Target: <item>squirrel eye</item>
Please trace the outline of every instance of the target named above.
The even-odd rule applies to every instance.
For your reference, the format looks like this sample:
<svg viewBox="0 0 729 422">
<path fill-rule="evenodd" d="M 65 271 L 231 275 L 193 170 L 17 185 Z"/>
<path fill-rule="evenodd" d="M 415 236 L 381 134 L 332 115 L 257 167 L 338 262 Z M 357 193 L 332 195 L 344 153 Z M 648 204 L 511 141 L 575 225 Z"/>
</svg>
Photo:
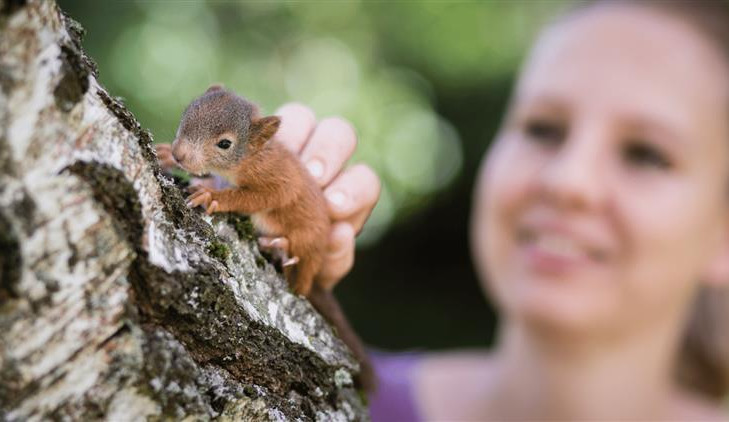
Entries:
<svg viewBox="0 0 729 422">
<path fill-rule="evenodd" d="M 226 139 L 221 139 L 217 144 L 218 147 L 222 149 L 227 149 L 231 146 L 232 142 L 230 140 Z"/>
</svg>

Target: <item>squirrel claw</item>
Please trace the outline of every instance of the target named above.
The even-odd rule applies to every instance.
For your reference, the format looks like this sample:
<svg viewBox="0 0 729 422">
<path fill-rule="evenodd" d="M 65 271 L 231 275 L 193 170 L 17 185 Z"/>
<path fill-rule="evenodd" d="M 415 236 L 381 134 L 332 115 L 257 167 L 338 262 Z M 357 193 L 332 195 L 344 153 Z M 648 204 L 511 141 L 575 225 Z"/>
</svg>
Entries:
<svg viewBox="0 0 729 422">
<path fill-rule="evenodd" d="M 285 271 L 299 262 L 299 256 L 289 257 L 289 240 L 285 237 L 259 237 L 258 240 L 259 249 L 270 256 L 273 261 L 275 266 L 286 273 Z M 291 277 L 285 277 L 288 279 Z"/>
<path fill-rule="evenodd" d="M 260 237 L 258 240 L 259 248 L 266 250 L 280 249 L 284 252 L 288 252 L 289 245 L 288 243 L 288 239 L 284 237 L 273 237 L 275 238 L 267 237 Z"/>
<path fill-rule="evenodd" d="M 290 258 L 284 262 L 282 264 L 283 267 L 293 266 L 299 262 L 299 257 L 297 256 L 295 256 Z"/>
</svg>

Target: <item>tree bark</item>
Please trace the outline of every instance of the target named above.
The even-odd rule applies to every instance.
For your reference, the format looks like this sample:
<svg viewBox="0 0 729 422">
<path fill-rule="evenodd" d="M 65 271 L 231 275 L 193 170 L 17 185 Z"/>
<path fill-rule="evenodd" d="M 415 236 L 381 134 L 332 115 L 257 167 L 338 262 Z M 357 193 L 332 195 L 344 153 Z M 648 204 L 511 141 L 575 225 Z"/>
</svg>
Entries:
<svg viewBox="0 0 729 422">
<path fill-rule="evenodd" d="M 250 224 L 244 217 L 231 215 L 209 218 L 185 207 L 182 193 L 159 169 L 149 135 L 120 101 L 96 82 L 97 68 L 81 49 L 82 28 L 60 11 L 53 1 L 2 1 L 0 11 L 0 332 L 0 420 L 72 419 L 77 420 L 197 419 L 252 420 L 360 420 L 369 418 L 360 395 L 351 382 L 359 367 L 347 349 L 305 299 L 292 295 L 284 281 L 258 252 Z"/>
</svg>

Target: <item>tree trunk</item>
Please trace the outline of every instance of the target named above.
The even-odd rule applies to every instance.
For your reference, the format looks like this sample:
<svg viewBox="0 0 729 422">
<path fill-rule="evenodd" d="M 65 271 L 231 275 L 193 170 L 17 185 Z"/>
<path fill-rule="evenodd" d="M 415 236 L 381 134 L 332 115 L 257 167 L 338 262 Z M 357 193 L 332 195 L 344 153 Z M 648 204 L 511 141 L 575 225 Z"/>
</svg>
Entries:
<svg viewBox="0 0 729 422">
<path fill-rule="evenodd" d="M 159 171 L 150 137 L 120 101 L 106 92 L 96 80 L 96 66 L 80 49 L 81 27 L 61 12 L 53 1 L 1 1 L 0 6 L 0 302 L 0 420 L 72 419 L 76 420 L 199 419 L 272 420 L 367 420 L 367 411 L 351 380 L 359 368 L 348 350 L 306 300 L 290 294 L 286 283 L 257 251 L 250 225 L 244 217 L 229 215 L 209 218 L 186 208 L 181 191 Z"/>
</svg>

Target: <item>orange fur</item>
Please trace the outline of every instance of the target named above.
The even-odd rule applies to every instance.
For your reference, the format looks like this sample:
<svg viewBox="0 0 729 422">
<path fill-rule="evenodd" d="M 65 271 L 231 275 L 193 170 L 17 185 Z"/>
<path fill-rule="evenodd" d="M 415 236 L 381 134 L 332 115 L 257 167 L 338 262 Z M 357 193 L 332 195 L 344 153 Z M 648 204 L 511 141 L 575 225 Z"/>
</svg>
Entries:
<svg viewBox="0 0 729 422">
<path fill-rule="evenodd" d="M 256 217 L 252 220 L 262 234 L 269 236 L 284 236 L 288 238 L 290 246 L 290 254 L 299 258 L 296 278 L 292 284 L 297 294 L 308 295 L 314 278 L 321 266 L 327 243 L 330 224 L 325 201 L 320 188 L 295 156 L 282 145 L 275 142 L 267 142 L 259 151 L 243 158 L 231 171 L 229 177 L 236 187 L 217 191 L 211 191 L 212 200 L 219 202 L 217 211 L 250 214 L 265 213 L 264 218 L 270 220 L 270 224 L 256 224 Z"/>
<path fill-rule="evenodd" d="M 220 190 L 201 188 L 188 199 L 189 205 L 205 205 L 207 212 L 230 212 L 248 214 L 257 230 L 266 237 L 285 237 L 289 240 L 289 256 L 298 258 L 298 263 L 284 268 L 284 273 L 296 293 L 308 297 L 314 306 L 337 330 L 341 337 L 354 353 L 361 365 L 358 383 L 369 392 L 375 389 L 374 371 L 362 343 L 348 322 L 332 293 L 315 284 L 314 279 L 323 262 L 331 228 L 325 200 L 321 189 L 296 156 L 282 145 L 271 140 L 280 124 L 280 118 L 274 116 L 260 117 L 256 105 L 219 86 L 213 86 L 190 104 L 184 112 L 171 153 L 182 167 L 195 174 L 216 173 L 228 179 L 234 187 Z M 228 148 L 221 148 L 219 142 L 227 142 Z"/>
</svg>

